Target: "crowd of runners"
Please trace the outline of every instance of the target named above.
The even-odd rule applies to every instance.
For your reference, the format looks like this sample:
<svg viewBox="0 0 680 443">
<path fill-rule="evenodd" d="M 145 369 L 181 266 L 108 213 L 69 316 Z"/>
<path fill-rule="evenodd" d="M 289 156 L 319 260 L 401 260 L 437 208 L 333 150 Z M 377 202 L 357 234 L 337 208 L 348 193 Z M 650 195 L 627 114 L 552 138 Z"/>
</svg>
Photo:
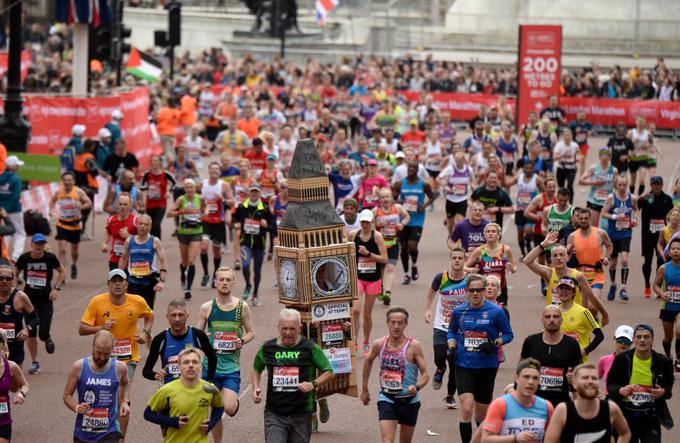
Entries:
<svg viewBox="0 0 680 443">
<path fill-rule="evenodd" d="M 333 368 L 317 343 L 307 336 L 298 311 L 283 308 L 277 318 L 278 338 L 255 337 L 254 312 L 262 302 L 261 287 L 277 282 L 274 275 L 262 275 L 263 263 L 272 261 L 278 226 L 288 207 L 287 177 L 297 140 L 311 138 L 328 173 L 333 206 L 345 224 L 348 241 L 356 243 L 358 290 L 344 333 L 352 337 L 362 369 L 356 368 L 361 403 L 368 404 L 375 394 L 382 441 L 411 441 L 417 423 L 421 389 L 441 390 L 446 378 L 445 408 L 461 408 L 457 440 L 491 442 L 623 441 L 661 442 L 661 427 L 673 426 L 667 403 L 680 361 L 680 182 L 673 183 L 673 195 L 663 192 L 664 178 L 656 174 L 655 128 L 640 117 L 632 129 L 620 124 L 605 146 L 596 146 L 598 162 L 585 164 L 593 127 L 583 113 L 570 123 L 555 97 L 519 129 L 506 106 L 483 108 L 465 130 L 426 96 L 413 102 L 370 94 L 361 102 L 336 102 L 332 95 L 312 99 L 313 109 L 256 88 L 227 88 L 217 97 L 207 85 L 199 94 L 172 92 L 154 116 L 163 149 L 143 171 L 120 130 L 123 112 L 115 111 L 97 139 L 83 139 L 84 128 L 77 124 L 63 153 L 61 182 L 49 205 L 56 243 L 40 232 L 31 236 L 25 253 L 26 230 L 15 190 L 22 161 L 8 156 L 0 192 L 4 265 L 0 266 L 0 340 L 4 366 L 0 366 L 0 442 L 11 439 L 10 403 L 21 405 L 29 394 L 29 379 L 22 371 L 28 347 L 27 374 L 40 374 L 38 337 L 49 355 L 57 347 L 50 333 L 54 304 L 63 289 L 78 288 L 79 274 L 108 263 L 108 291 L 89 300 L 81 319 L 79 335 L 93 335 L 91 353 L 72 364 L 62 401 L 75 414 L 74 442 L 112 442 L 124 437 L 129 421 L 141 419 L 141 408 L 130 409 L 130 391 L 140 364 L 142 377 L 162 384 L 144 408 L 143 418 L 160 426 L 157 438 L 177 442 L 224 441 L 223 418 L 238 414 L 241 383 L 241 348 L 259 346 L 252 368 L 252 401 L 265 401 L 264 425 L 267 442 L 305 441 L 330 416 L 326 400 L 315 401 L 316 388 L 333 379 Z M 628 300 L 629 256 L 634 235 L 642 241 L 644 296 L 660 298 L 660 325 L 622 325 L 608 315 L 607 303 Z M 537 274 L 536 297 L 545 299 L 538 334 L 517 338 L 510 323 L 514 295 L 508 283 L 520 267 Z M 436 204 L 446 208 L 439 232 L 427 232 L 449 246 L 449 262 L 437 273 L 419 268 L 419 246 L 425 221 Z M 423 278 L 431 281 L 421 313 L 399 308 L 398 288 Z M 102 264 L 80 263 L 79 248 L 95 230 L 103 231 Z M 424 358 L 430 337 L 410 338 L 405 329 L 420 318 L 432 326 L 433 363 Z M 495 379 L 500 364 L 516 366 L 515 383 L 494 399 Z M 198 285 L 214 293 L 189 320 L 188 301 Z M 387 337 L 372 335 L 376 302 L 386 305 Z M 180 282 L 182 290 L 166 307 L 154 302 L 171 278 Z M 520 363 L 507 361 L 503 347 L 522 340 Z M 503 225 L 511 217 L 516 227 L 518 250 L 509 247 Z M 595 363 L 587 357 L 600 345 L 616 350 Z M 575 189 L 588 189 L 587 206 L 574 206 Z M 373 394 L 368 386 L 376 362 L 381 392 Z M 105 227 L 93 226 L 93 210 L 108 213 Z M 169 261 L 166 251 L 179 246 L 180 263 Z M 652 350 L 655 336 L 661 338 L 664 354 Z M 241 277 L 246 283 L 242 294 L 232 290 Z M 615 344 L 602 330 L 613 325 Z"/>
</svg>

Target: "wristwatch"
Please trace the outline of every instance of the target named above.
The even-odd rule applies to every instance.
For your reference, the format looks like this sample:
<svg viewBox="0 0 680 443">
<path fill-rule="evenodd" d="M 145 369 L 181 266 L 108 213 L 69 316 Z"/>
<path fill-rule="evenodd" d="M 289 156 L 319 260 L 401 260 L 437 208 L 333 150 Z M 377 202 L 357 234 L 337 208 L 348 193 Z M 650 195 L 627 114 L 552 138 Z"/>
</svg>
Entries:
<svg viewBox="0 0 680 443">
<path fill-rule="evenodd" d="M 158 281 L 164 283 L 166 282 L 166 278 L 164 277 L 159 277 Z"/>
<path fill-rule="evenodd" d="M 61 291 L 62 288 L 60 286 L 56 286 L 56 285 L 52 288 L 58 291 Z"/>
<path fill-rule="evenodd" d="M 312 384 L 315 390 L 318 388 L 318 383 L 315 379 L 314 381 L 313 379 Z"/>
</svg>

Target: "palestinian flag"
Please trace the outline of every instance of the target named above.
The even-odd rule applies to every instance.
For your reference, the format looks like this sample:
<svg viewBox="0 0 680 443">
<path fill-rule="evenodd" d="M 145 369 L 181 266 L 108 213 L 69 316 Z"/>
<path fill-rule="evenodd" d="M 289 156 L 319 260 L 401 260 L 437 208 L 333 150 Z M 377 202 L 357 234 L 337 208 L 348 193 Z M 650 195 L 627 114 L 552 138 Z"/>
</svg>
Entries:
<svg viewBox="0 0 680 443">
<path fill-rule="evenodd" d="M 163 70 L 161 62 L 139 50 L 133 47 L 128 58 L 128 62 L 125 71 L 139 78 L 152 82 L 157 82 Z"/>
</svg>

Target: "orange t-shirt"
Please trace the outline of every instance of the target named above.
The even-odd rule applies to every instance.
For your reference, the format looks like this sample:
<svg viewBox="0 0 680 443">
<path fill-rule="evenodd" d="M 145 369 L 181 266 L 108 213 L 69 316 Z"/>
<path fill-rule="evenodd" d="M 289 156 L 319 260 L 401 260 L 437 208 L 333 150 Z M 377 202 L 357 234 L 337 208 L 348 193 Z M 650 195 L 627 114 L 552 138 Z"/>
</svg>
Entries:
<svg viewBox="0 0 680 443">
<path fill-rule="evenodd" d="M 251 139 L 255 138 L 258 134 L 261 123 L 259 119 L 253 117 L 248 120 L 243 119 L 239 119 L 237 123 L 237 129 L 242 131 Z"/>
<path fill-rule="evenodd" d="M 185 126 L 190 126 L 196 123 L 197 119 L 196 113 L 197 111 L 197 103 L 196 98 L 189 95 L 186 95 L 181 98 L 180 114 L 181 124 Z"/>
<path fill-rule="evenodd" d="M 167 107 L 162 107 L 158 112 L 156 116 L 156 122 L 158 134 L 161 135 L 175 136 L 177 132 L 177 127 L 180 123 L 180 111 L 176 109 Z"/>
<path fill-rule="evenodd" d="M 3 145 L 5 144 L 0 143 L 0 173 L 4 172 L 4 171 L 6 167 L 7 151 L 5 146 Z"/>
</svg>

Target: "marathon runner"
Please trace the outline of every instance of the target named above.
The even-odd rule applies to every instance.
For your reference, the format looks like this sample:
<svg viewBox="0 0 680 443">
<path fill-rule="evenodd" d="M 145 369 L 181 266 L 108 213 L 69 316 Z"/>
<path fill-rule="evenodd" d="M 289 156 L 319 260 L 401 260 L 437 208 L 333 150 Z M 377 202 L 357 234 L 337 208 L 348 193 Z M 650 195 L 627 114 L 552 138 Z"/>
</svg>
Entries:
<svg viewBox="0 0 680 443">
<path fill-rule="evenodd" d="M 208 255 L 209 243 L 212 243 L 212 247 L 214 270 L 218 269 L 221 265 L 222 247 L 227 245 L 226 224 L 231 224 L 231 213 L 228 209 L 234 204 L 231 188 L 226 182 L 220 180 L 221 170 L 219 163 L 211 162 L 208 167 L 209 178 L 202 181 L 200 193 L 206 207 L 206 212 L 202 215 L 203 233 L 200 257 L 203 270 L 203 274 L 200 287 L 206 287 L 211 281 L 211 288 L 215 288 L 214 275 L 210 278 L 208 271 Z"/>
<path fill-rule="evenodd" d="M 547 119 L 550 121 L 551 127 L 552 132 L 556 132 L 562 126 L 567 124 L 565 111 L 559 107 L 558 102 L 558 98 L 555 94 L 549 97 L 548 106 L 541 111 L 539 115 L 540 119 Z"/>
<path fill-rule="evenodd" d="M 232 240 L 232 249 L 234 256 L 234 270 L 241 270 L 240 253 L 240 243 L 237 241 L 233 241 L 234 238 L 239 239 L 241 234 L 240 227 L 236 227 L 234 224 L 233 215 L 239 205 L 248 199 L 249 191 L 250 186 L 257 183 L 251 172 L 251 167 L 248 159 L 242 159 L 239 164 L 239 170 L 240 174 L 231 181 L 231 185 L 234 198 L 234 205 L 232 209 L 232 223 L 233 237 L 230 233 L 230 240 Z"/>
<path fill-rule="evenodd" d="M 301 335 L 302 322 L 298 311 L 284 308 L 279 314 L 277 324 L 279 337 L 267 341 L 262 344 L 255 357 L 252 376 L 252 399 L 258 405 L 262 400 L 261 379 L 262 373 L 266 367 L 268 375 L 267 397 L 264 415 L 265 438 L 266 442 L 292 441 L 309 442 L 311 434 L 311 418 L 314 402 L 315 390 L 321 385 L 334 379 L 331 365 L 322 349 L 312 341 Z"/>
<path fill-rule="evenodd" d="M 531 161 L 526 161 L 518 172 L 514 177 L 508 179 L 506 183 L 510 188 L 514 183 L 518 186 L 515 210 L 515 223 L 517 231 L 517 239 L 522 257 L 531 249 L 531 243 L 533 236 L 534 223 L 528 220 L 524 215 L 524 211 L 538 194 L 544 190 L 544 179 L 536 174 L 534 168 L 535 164 Z"/>
<path fill-rule="evenodd" d="M 113 354 L 115 340 L 110 331 L 101 329 L 94 333 L 91 355 L 75 362 L 69 372 L 63 395 L 63 401 L 67 408 L 77 414 L 75 422 L 73 437 L 75 443 L 116 443 L 124 439 L 125 429 L 130 410 L 130 381 L 125 363 L 116 359 Z M 73 396 L 77 389 L 77 401 Z"/>
<path fill-rule="evenodd" d="M 125 241 L 132 236 L 137 234 L 138 217 L 130 212 L 131 204 L 131 197 L 127 192 L 123 192 L 118 196 L 117 205 L 117 214 L 111 216 L 107 219 L 106 226 L 106 236 L 101 246 L 101 251 L 105 253 L 109 252 L 109 257 L 108 264 L 109 270 L 116 269 L 124 250 Z"/>
<path fill-rule="evenodd" d="M 515 211 L 512 202 L 506 191 L 499 186 L 499 174 L 495 171 L 489 171 L 487 175 L 485 184 L 475 189 L 471 196 L 471 200 L 475 201 L 479 201 L 483 203 L 485 208 L 484 218 L 490 221 L 495 222 L 502 227 L 504 214 L 511 214 Z"/>
<path fill-rule="evenodd" d="M 538 130 L 538 115 L 535 111 L 531 111 L 528 115 L 526 124 L 522 125 L 518 133 L 523 141 L 523 148 L 522 155 L 523 157 L 528 155 L 528 146 L 531 139 L 531 135 Z M 519 164 L 518 167 L 522 167 Z"/>
<path fill-rule="evenodd" d="M 520 442 L 531 441 L 542 442 L 544 435 L 553 413 L 553 405 L 539 396 L 535 395 L 540 386 L 539 382 L 543 368 L 537 359 L 529 358 L 519 362 L 516 368 L 515 377 L 516 388 L 513 393 L 504 395 L 494 400 L 489 407 L 486 417 L 482 426 L 482 442 L 497 441 L 490 436 L 511 436 L 513 442 Z"/>
<path fill-rule="evenodd" d="M 140 358 L 138 344 L 144 344 L 151 340 L 151 329 L 154 317 L 153 313 L 142 297 L 126 293 L 127 286 L 127 278 L 125 272 L 119 269 L 114 269 L 108 273 L 108 284 L 109 292 L 98 295 L 92 298 L 88 304 L 82 317 L 79 328 L 79 336 L 90 335 L 103 330 L 109 331 L 113 335 L 114 343 L 109 355 L 126 364 L 127 368 L 127 379 L 132 382 Z M 127 414 L 120 417 L 120 431 L 125 434 L 129 418 Z M 142 333 L 138 332 L 137 323 L 140 318 L 145 319 Z"/>
<path fill-rule="evenodd" d="M 140 208 L 140 212 L 146 212 L 152 219 L 151 233 L 154 237 L 161 238 L 161 227 L 167 208 L 167 196 L 169 192 L 173 192 L 176 184 L 176 180 L 171 173 L 163 169 L 163 158 L 159 155 L 155 155 L 151 157 L 151 167 L 142 177 L 141 183 L 139 188 L 142 193 L 142 198 L 144 203 Z"/>
<path fill-rule="evenodd" d="M 172 199 L 174 203 L 181 196 L 185 194 L 184 185 L 185 180 L 188 178 L 195 180 L 201 177 L 196 166 L 193 161 L 189 160 L 186 155 L 186 148 L 183 144 L 179 144 L 175 149 L 176 157 L 172 163 L 170 168 L 175 178 L 176 183 L 173 189 L 173 195 Z M 178 227 L 179 223 L 179 219 L 175 217 L 175 226 Z M 177 230 L 174 231 L 173 237 L 177 237 Z"/>
<path fill-rule="evenodd" d="M 591 221 L 594 227 L 601 227 L 600 214 L 609 194 L 613 191 L 614 179 L 620 171 L 610 163 L 611 155 L 610 149 L 605 148 L 601 148 L 598 152 L 599 159 L 599 163 L 589 167 L 579 179 L 579 185 L 586 185 L 591 187 L 587 200 L 587 207 L 591 213 Z"/>
<path fill-rule="evenodd" d="M 607 145 L 610 151 L 611 162 L 618 172 L 622 174 L 626 173 L 629 169 L 629 160 L 635 148 L 635 146 L 631 140 L 627 137 L 625 123 L 619 122 L 616 126 L 614 135 L 608 140 Z"/>
<path fill-rule="evenodd" d="M 467 278 L 468 302 L 459 306 L 454 309 L 447 336 L 448 351 L 456 354 L 456 380 L 460 403 L 463 409 L 459 425 L 461 440 L 465 443 L 469 443 L 472 437 L 472 421 L 473 413 L 478 426 L 484 418 L 492 398 L 496 375 L 499 366 L 497 346 L 512 342 L 513 334 L 508 320 L 502 308 L 484 299 L 486 280 L 482 275 L 470 274 Z"/>
<path fill-rule="evenodd" d="M 407 172 L 407 176 L 393 185 L 393 193 L 396 199 L 409 214 L 409 223 L 401 230 L 400 237 L 401 259 L 404 272 L 404 278 L 402 284 L 408 285 L 412 281 L 418 280 L 419 276 L 417 264 L 418 254 L 418 244 L 420 240 L 425 220 L 425 209 L 434 201 L 434 194 L 429 183 L 419 178 L 418 170 L 419 162 L 409 162 Z M 411 275 L 408 274 L 409 258 L 411 259 Z"/>
<path fill-rule="evenodd" d="M 369 405 L 370 395 L 368 384 L 373 363 L 377 357 L 380 362 L 380 392 L 377 403 L 382 442 L 395 442 L 398 427 L 400 427 L 399 442 L 407 443 L 412 441 L 421 404 L 418 392 L 430 382 L 421 343 L 405 334 L 409 315 L 406 309 L 399 307 L 392 307 L 386 311 L 386 319 L 389 335 L 374 341 L 364 362 L 362 372 L 362 381 L 360 397 L 364 405 Z"/>
<path fill-rule="evenodd" d="M 351 175 L 352 164 L 350 160 L 343 160 L 338 163 L 338 173 L 332 173 L 328 174 L 329 180 L 333 188 L 333 193 L 335 204 L 334 206 L 339 213 L 342 213 L 344 201 L 353 197 L 358 190 L 358 187 Z"/>
<path fill-rule="evenodd" d="M 479 120 L 474 123 L 473 130 L 472 134 L 465 140 L 463 144 L 463 148 L 468 154 L 473 155 L 480 153 L 482 150 L 482 146 L 485 141 L 491 141 L 488 135 L 484 134 L 484 122 L 481 120 Z"/>
<path fill-rule="evenodd" d="M 676 238 L 680 238 L 680 220 L 680 207 L 676 206 L 667 214 L 666 218 L 668 223 L 662 231 L 663 235 L 659 235 L 659 239 L 657 245 L 657 253 L 661 255 L 667 261 L 669 258 L 668 252 L 670 241 Z"/>
<path fill-rule="evenodd" d="M 272 199 L 276 198 L 280 192 L 282 185 L 286 182 L 283 174 L 276 166 L 277 156 L 273 154 L 268 154 L 266 160 L 266 168 L 257 176 L 258 183 L 261 187 L 261 194 L 263 201 L 270 203 Z M 267 261 L 271 261 L 273 258 L 273 248 L 276 231 L 269 230 L 269 247 L 267 255 Z"/>
<path fill-rule="evenodd" d="M 24 351 L 24 342 L 29 338 L 31 334 L 35 335 L 40 322 L 39 315 L 35 310 L 28 296 L 23 292 L 14 287 L 15 275 L 14 268 L 7 265 L 0 265 L 0 328 L 6 332 L 7 344 L 9 353 L 8 358 L 20 367 L 22 366 L 25 356 Z"/>
<path fill-rule="evenodd" d="M 613 244 L 613 248 L 609 266 L 611 284 L 607 298 L 611 301 L 616 297 L 616 269 L 619 255 L 621 255 L 621 288 L 619 296 L 622 301 L 628 301 L 626 285 L 629 273 L 628 262 L 633 229 L 637 224 L 637 198 L 628 191 L 628 178 L 624 175 L 619 175 L 614 178 L 614 192 L 608 196 L 602 209 L 602 217 L 608 219 L 607 232 Z"/>
<path fill-rule="evenodd" d="M 74 174 L 70 172 L 64 172 L 61 176 L 61 185 L 50 201 L 49 208 L 49 215 L 50 219 L 54 219 L 58 216 L 56 223 L 57 233 L 55 238 L 58 242 L 59 256 L 60 263 L 66 264 L 67 244 L 70 244 L 71 254 L 71 279 L 75 280 L 77 276 L 78 246 L 81 239 L 81 227 L 82 209 L 92 208 L 92 202 L 83 191 L 75 186 L 75 181 Z"/>
<path fill-rule="evenodd" d="M 123 251 L 118 264 L 119 269 L 126 270 L 128 277 L 128 293 L 142 296 L 153 311 L 156 293 L 161 291 L 165 288 L 168 264 L 166 253 L 160 239 L 150 235 L 152 220 L 150 216 L 143 214 L 138 217 L 137 234 L 127 238 L 123 246 Z"/>
<path fill-rule="evenodd" d="M 389 184 L 385 178 L 378 173 L 377 163 L 377 159 L 369 159 L 367 163 L 367 171 L 362 180 L 359 186 L 358 196 L 362 209 L 371 209 L 379 205 L 379 200 L 378 191 L 385 187 L 389 187 Z"/>
<path fill-rule="evenodd" d="M 626 136 L 633 142 L 634 149 L 630 157 L 629 168 L 630 166 L 630 182 L 629 189 L 631 194 L 639 195 L 644 194 L 646 178 L 646 171 L 648 168 L 648 158 L 649 154 L 652 150 L 651 144 L 652 140 L 652 136 L 647 128 L 645 118 L 641 116 L 636 119 L 636 127 L 631 129 Z M 636 184 L 638 184 L 637 189 L 637 194 L 635 192 Z"/>
<path fill-rule="evenodd" d="M 358 205 L 355 199 L 349 198 L 344 200 L 342 206 L 342 213 L 340 216 L 341 220 L 345 223 L 345 232 L 348 237 L 353 232 L 360 229 L 360 225 L 358 213 Z"/>
<path fill-rule="evenodd" d="M 397 263 L 399 259 L 399 248 L 398 237 L 401 230 L 409 223 L 410 217 L 408 213 L 401 205 L 394 203 L 393 195 L 389 188 L 384 188 L 379 191 L 380 205 L 373 209 L 373 213 L 375 221 L 376 231 L 382 235 L 387 252 L 387 256 L 388 260 L 383 269 L 382 278 L 382 294 L 377 298 L 386 305 L 389 305 L 391 300 L 391 292 Z"/>
<path fill-rule="evenodd" d="M 584 274 L 591 288 L 594 298 L 600 299 L 605 281 L 604 268 L 610 265 L 609 259 L 613 250 L 613 245 L 606 231 L 591 224 L 591 214 L 590 210 L 582 208 L 574 208 L 573 212 L 574 224 L 577 229 L 568 236 L 567 241 L 567 250 L 571 251 L 576 261 L 575 267 Z M 605 251 L 603 254 L 603 246 Z"/>
<path fill-rule="evenodd" d="M 181 258 L 180 269 L 180 278 L 185 299 L 192 298 L 191 289 L 195 275 L 195 261 L 200 251 L 203 231 L 202 217 L 207 211 L 205 203 L 201 196 L 197 193 L 196 184 L 193 179 L 185 179 L 183 188 L 185 193 L 177 198 L 173 206 L 167 213 L 167 217 L 171 218 L 175 217 L 179 217 L 178 239 Z"/>
<path fill-rule="evenodd" d="M 241 382 L 240 361 L 241 350 L 245 344 L 253 340 L 255 336 L 250 308 L 245 302 L 235 297 L 232 292 L 235 282 L 235 273 L 229 267 L 221 267 L 215 273 L 217 294 L 216 298 L 203 304 L 200 309 L 196 328 L 201 331 L 206 330 L 212 347 L 217 356 L 217 364 L 213 382 L 217 388 L 221 390 L 224 406 L 224 412 L 231 417 L 235 416 L 239 408 L 238 396 Z M 215 428 L 214 435 L 216 441 L 222 441 L 222 426 L 220 422 Z M 209 370 L 208 361 L 204 365 L 204 373 Z"/>
<path fill-rule="evenodd" d="M 65 279 L 65 271 L 54 254 L 45 250 L 48 239 L 42 234 L 34 234 L 31 240 L 31 249 L 19 257 L 15 265 L 18 273 L 23 273 L 23 279 L 25 283 L 24 290 L 39 317 L 39 325 L 29 333 L 27 343 L 32 362 L 31 366 L 28 371 L 29 374 L 36 374 L 40 372 L 40 366 L 37 358 L 38 352 L 36 336 L 45 343 L 45 348 L 48 354 L 53 354 L 55 350 L 55 345 L 50 333 L 51 329 L 53 313 L 53 302 L 57 300 Z M 54 286 L 51 286 L 55 270 L 57 274 Z"/>
<path fill-rule="evenodd" d="M 653 176 L 650 180 L 650 192 L 638 197 L 637 203 L 641 213 L 641 249 L 644 260 L 642 267 L 643 276 L 645 284 L 645 290 L 644 295 L 647 299 L 651 296 L 650 283 L 650 278 L 652 271 L 652 261 L 655 254 L 656 256 L 657 270 L 665 261 L 663 253 L 659 253 L 659 247 L 649 248 L 648 244 L 658 245 L 660 242 L 659 238 L 661 233 L 670 232 L 666 228 L 666 218 L 671 216 L 670 211 L 674 208 L 671 196 L 663 192 L 663 178 L 660 176 Z"/>
<path fill-rule="evenodd" d="M 604 335 L 599 325 L 589 310 L 574 301 L 578 284 L 574 278 L 570 277 L 561 277 L 557 284 L 557 290 L 560 301 L 559 307 L 562 313 L 563 322 L 560 327 L 560 331 L 577 340 L 581 350 L 582 362 L 587 363 L 589 354 L 597 348 L 604 339 Z M 593 341 L 589 340 L 591 332 L 594 336 Z"/>
<path fill-rule="evenodd" d="M 615 342 L 614 343 L 615 349 L 614 353 L 605 355 L 600 358 L 597 365 L 598 376 L 602 382 L 605 396 L 608 396 L 607 385 L 607 376 L 616 355 L 630 349 L 632 345 L 634 334 L 633 327 L 626 325 L 619 325 L 616 329 L 614 333 Z"/>
<path fill-rule="evenodd" d="M 672 426 L 672 420 L 665 401 L 671 397 L 674 380 L 672 361 L 661 354 L 656 352 L 652 349 L 654 338 L 654 331 L 650 325 L 640 324 L 634 328 L 633 349 L 620 353 L 615 357 L 607 378 L 607 385 L 610 399 L 614 401 L 620 407 L 632 433 L 631 442 L 661 442 L 661 422 L 667 429 Z"/>
<path fill-rule="evenodd" d="M 537 395 L 547 400 L 554 406 L 570 400 L 569 389 L 573 369 L 581 363 L 582 354 L 577 340 L 565 334 L 561 330 L 563 319 L 562 313 L 556 305 L 548 305 L 542 311 L 541 320 L 543 331 L 526 337 L 523 343 L 521 353 L 521 359 L 534 358 L 540 362 L 540 377 Z"/>
<path fill-rule="evenodd" d="M 218 389 L 211 383 L 201 379 L 201 372 L 203 356 L 196 348 L 188 348 L 181 351 L 177 356 L 180 375 L 178 379 L 165 384 L 150 399 L 144 412 L 145 420 L 161 425 L 164 430 L 164 442 L 168 443 L 178 441 L 202 443 L 208 443 L 208 433 L 220 423 L 224 410 L 222 398 Z"/>
<path fill-rule="evenodd" d="M 562 139 L 556 144 L 554 154 L 554 160 L 558 162 L 558 166 L 556 170 L 556 176 L 558 187 L 566 187 L 569 191 L 569 202 L 573 204 L 574 190 L 574 183 L 577 171 L 576 162 L 579 151 L 579 145 L 573 141 L 571 129 L 565 127 L 562 130 Z"/>
<path fill-rule="evenodd" d="M 354 242 L 356 247 L 358 292 L 358 296 L 354 301 L 352 308 L 353 320 L 355 335 L 358 339 L 362 318 L 363 322 L 364 345 L 363 350 L 365 356 L 369 353 L 370 334 L 372 329 L 372 314 L 376 298 L 382 294 L 382 266 L 387 264 L 388 259 L 386 246 L 382 235 L 373 228 L 373 212 L 369 209 L 364 209 L 359 215 L 360 229 L 351 233 L 348 238 L 348 242 Z"/>
<path fill-rule="evenodd" d="M 540 145 L 539 156 L 546 164 L 547 172 L 552 174 L 553 168 L 553 151 L 558 139 L 551 125 L 551 119 L 541 117 L 538 129 L 531 135 L 530 143 L 533 141 L 538 141 Z"/>
<path fill-rule="evenodd" d="M 489 222 L 483 218 L 484 210 L 484 204 L 478 201 L 471 201 L 468 218 L 464 219 L 456 225 L 448 241 L 449 248 L 453 249 L 460 246 L 468 254 L 478 247 L 485 243 L 484 231 Z"/>
<path fill-rule="evenodd" d="M 599 390 L 597 370 L 593 364 L 581 364 L 574 369 L 573 378 L 573 385 L 577 394 L 573 401 L 557 405 L 545 435 L 544 443 L 552 443 L 586 441 L 594 443 L 610 443 L 615 431 L 618 436 L 616 441 L 621 443 L 630 441 L 631 432 L 620 408 L 612 401 L 607 399 L 603 400 L 599 398 Z"/>
<path fill-rule="evenodd" d="M 217 356 L 205 332 L 188 324 L 189 314 L 185 300 L 173 300 L 168 305 L 166 316 L 169 327 L 157 335 L 152 339 L 149 352 L 142 373 L 144 379 L 160 381 L 162 385 L 178 378 L 180 374 L 178 355 L 182 350 L 193 347 L 201 350 L 207 361 L 207 371 L 205 375 L 206 380 L 213 381 L 217 362 Z M 161 368 L 157 371 L 153 370 L 159 357 L 161 361 Z"/>
<path fill-rule="evenodd" d="M 120 176 L 117 183 L 111 185 L 106 198 L 103 204 L 103 210 L 111 215 L 115 215 L 119 213 L 118 208 L 118 202 L 119 196 L 123 193 L 127 193 L 131 200 L 129 208 L 130 212 L 136 214 L 139 209 L 143 207 L 143 201 L 142 194 L 139 189 L 135 184 L 135 176 L 133 172 L 124 168 L 120 173 Z"/>
<path fill-rule="evenodd" d="M 680 372 L 680 315 L 680 273 L 680 239 L 676 239 L 671 241 L 669 245 L 670 257 L 670 261 L 662 265 L 657 271 L 654 283 L 654 291 L 662 300 L 661 309 L 659 317 L 661 319 L 664 333 L 664 337 L 662 343 L 666 357 L 671 358 L 671 345 L 674 337 L 675 339 L 675 351 L 674 372 Z"/>
<path fill-rule="evenodd" d="M 528 143 L 528 148 L 525 155 L 517 162 L 517 168 L 519 169 L 523 168 L 524 164 L 530 161 L 534 163 L 534 170 L 541 178 L 546 179 L 553 176 L 548 169 L 548 162 L 541 158 L 540 153 L 541 145 L 536 139 Z"/>
<path fill-rule="evenodd" d="M 440 390 L 448 361 L 449 373 L 445 402 L 447 409 L 454 409 L 458 407 L 454 397 L 456 390 L 455 367 L 455 353 L 448 353 L 447 334 L 452 313 L 456 307 L 468 301 L 466 272 L 464 272 L 465 252 L 462 248 L 455 248 L 450 252 L 449 269 L 436 274 L 428 290 L 424 316 L 426 324 L 433 324 L 433 348 L 435 364 L 437 368 L 433 376 L 432 385 L 434 390 Z M 433 323 L 432 307 L 436 295 L 438 295 Z"/>
<path fill-rule="evenodd" d="M 467 211 L 468 201 L 474 182 L 474 175 L 472 170 L 468 164 L 464 152 L 458 152 L 453 155 L 454 161 L 444 168 L 438 175 L 436 180 L 443 189 L 446 197 L 446 218 L 447 227 L 450 237 L 455 226 L 465 218 Z"/>
<path fill-rule="evenodd" d="M 252 305 L 258 307 L 260 303 L 259 294 L 259 288 L 261 280 L 261 271 L 264 259 L 267 230 L 276 231 L 276 221 L 268 205 L 260 199 L 261 187 L 256 183 L 249 186 L 249 197 L 237 207 L 233 217 L 234 226 L 240 233 L 240 255 L 243 266 L 242 270 L 246 285 L 243 294 L 243 299 L 247 300 L 252 293 L 253 298 Z M 250 280 L 250 266 L 253 260 L 254 275 L 252 286 Z"/>
<path fill-rule="evenodd" d="M 501 134 L 496 141 L 497 150 L 496 151 L 504 166 L 504 175 L 513 177 L 515 168 L 515 159 L 519 152 L 518 143 L 513 133 L 513 128 L 512 124 L 509 120 L 505 120 L 501 125 Z"/>
<path fill-rule="evenodd" d="M 393 188 L 398 183 L 402 183 L 405 178 L 409 175 L 408 169 L 410 164 L 415 163 L 417 170 L 417 177 L 426 183 L 430 183 L 430 177 L 426 169 L 423 164 L 418 162 L 416 158 L 416 154 L 414 150 L 405 147 L 404 152 L 404 162 L 395 168 L 392 175 L 391 182 L 390 182 Z M 411 180 L 415 183 L 415 179 Z"/>
<path fill-rule="evenodd" d="M 569 203 L 571 194 L 567 188 L 559 188 L 557 194 L 557 201 L 549 206 L 543 209 L 543 213 L 541 218 L 542 228 L 542 232 L 558 232 L 571 224 L 573 208 Z M 545 250 L 546 258 L 549 258 L 549 253 L 552 247 L 553 246 L 548 246 Z"/>
<path fill-rule="evenodd" d="M 588 137 L 592 135 L 592 131 L 593 125 L 586 120 L 586 113 L 582 111 L 577 113 L 577 117 L 575 121 L 570 122 L 568 126 L 572 133 L 573 138 L 578 145 L 580 153 L 578 170 L 585 171 L 585 161 L 589 150 Z"/>
</svg>

